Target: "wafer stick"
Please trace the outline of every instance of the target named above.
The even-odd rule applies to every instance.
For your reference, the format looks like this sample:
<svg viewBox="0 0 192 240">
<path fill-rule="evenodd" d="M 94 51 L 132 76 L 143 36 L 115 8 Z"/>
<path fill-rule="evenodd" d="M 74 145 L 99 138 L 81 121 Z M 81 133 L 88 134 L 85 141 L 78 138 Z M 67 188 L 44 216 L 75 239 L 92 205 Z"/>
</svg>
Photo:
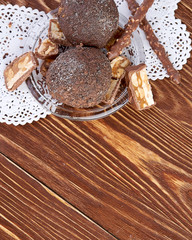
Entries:
<svg viewBox="0 0 192 240">
<path fill-rule="evenodd" d="M 144 0 L 140 7 L 137 8 L 133 16 L 129 18 L 128 24 L 127 24 L 123 34 L 122 35 L 119 39 L 117 39 L 115 43 L 112 47 L 110 51 L 109 53 L 108 51 L 108 58 L 111 60 L 117 57 L 121 54 L 123 48 L 124 48 L 130 45 L 131 41 L 131 34 L 136 30 L 139 25 L 139 24 L 145 16 L 148 10 L 151 6 L 153 4 L 154 0 Z"/>
<path fill-rule="evenodd" d="M 173 81 L 177 84 L 181 83 L 180 82 L 180 76 L 178 72 L 173 66 L 168 57 L 168 55 L 165 50 L 163 46 L 164 45 L 161 45 L 158 39 L 153 31 L 151 26 L 147 20 L 146 17 L 144 17 L 139 26 L 145 32 L 147 40 L 148 40 L 151 47 L 156 54 L 159 59 L 162 63 L 167 72 L 171 79 Z M 135 14 L 139 5 L 135 0 L 126 0 L 129 8 L 133 15 L 134 14 Z"/>
</svg>

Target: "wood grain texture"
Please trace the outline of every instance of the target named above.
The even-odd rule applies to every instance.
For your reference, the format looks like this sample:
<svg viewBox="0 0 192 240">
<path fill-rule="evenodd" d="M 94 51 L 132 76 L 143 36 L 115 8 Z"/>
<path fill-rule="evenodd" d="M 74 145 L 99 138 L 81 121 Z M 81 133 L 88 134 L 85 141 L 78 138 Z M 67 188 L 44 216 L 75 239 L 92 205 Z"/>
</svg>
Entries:
<svg viewBox="0 0 192 240">
<path fill-rule="evenodd" d="M 14 165 L 0 153 L 0 171 L 1 185 L 0 198 L 1 206 L 0 228 L 4 233 L 4 237 L 1 235 L 1 240 L 9 238 L 12 239 L 77 239 L 116 239 L 106 232 L 81 213 L 75 209 L 69 204 L 49 189 L 27 174 L 21 169 Z"/>
<path fill-rule="evenodd" d="M 62 120 L 51 116 L 34 124 L 25 126 L 22 136 L 22 127 L 10 128 L 15 133 L 8 138 L 3 136 L 5 130 L 1 130 L 2 146 L 0 150 L 22 167 L 47 185 L 61 196 L 119 239 L 171 239 L 192 239 L 192 214 L 191 207 L 192 175 L 192 165 L 191 136 L 189 132 L 183 130 L 184 135 L 175 140 L 173 135 L 174 130 L 167 127 L 166 122 L 161 124 L 163 131 L 159 132 L 156 128 L 159 124 L 155 119 L 154 110 L 147 114 L 143 114 L 143 121 L 140 115 L 141 127 L 136 125 L 138 114 L 129 108 L 129 114 L 124 110 L 106 119 L 92 122 L 78 123 Z M 149 125 L 149 118 L 154 118 L 154 126 Z M 148 120 L 149 129 L 141 124 Z M 179 145 L 179 140 L 186 145 Z"/>
<path fill-rule="evenodd" d="M 192 240 L 192 234 L 192 108 L 192 87 L 191 78 L 192 61 L 190 58 L 181 71 L 182 83 L 178 86 L 171 83 L 168 79 L 153 82 L 152 86 L 157 104 L 155 108 L 141 112 L 137 112 L 128 105 L 113 115 L 104 119 L 90 122 L 73 122 L 52 116 L 34 123 L 16 127 L 0 123 L 0 152 L 55 192 L 59 197 L 64 199 L 118 239 L 127 240 Z M 175 14 L 187 25 L 187 29 L 192 32 L 192 8 L 191 1 L 182 0 Z M 50 8 L 55 8 L 58 2 L 37 0 L 31 1 L 18 1 L 16 3 L 46 11 Z M 7 240 L 5 230 L 0 230 Z"/>
<path fill-rule="evenodd" d="M 37 9 L 41 11 L 49 12 L 49 11 L 54 9 L 58 7 L 60 2 L 60 0 L 32 0 L 34 1 L 26 0 L 0 0 L 0 4 L 5 4 L 5 5 L 10 3 L 10 4 L 14 5 L 16 4 L 20 6 L 31 7 L 33 9 Z"/>
</svg>

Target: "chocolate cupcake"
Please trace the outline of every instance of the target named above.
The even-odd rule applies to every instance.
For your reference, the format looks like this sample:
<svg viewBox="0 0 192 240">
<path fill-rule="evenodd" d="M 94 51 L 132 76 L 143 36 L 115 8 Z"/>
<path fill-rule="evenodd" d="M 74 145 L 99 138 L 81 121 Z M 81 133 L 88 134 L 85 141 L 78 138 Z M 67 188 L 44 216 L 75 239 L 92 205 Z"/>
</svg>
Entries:
<svg viewBox="0 0 192 240">
<path fill-rule="evenodd" d="M 56 99 L 61 102 L 67 105 L 78 108 L 86 108 L 94 106 L 98 104 L 103 100 L 110 85 L 111 78 L 112 72 L 109 60 L 100 49 L 88 47 L 78 47 L 76 48 L 67 50 L 66 52 L 60 54 L 56 59 L 50 66 L 46 76 L 46 82 L 51 95 Z"/>
<path fill-rule="evenodd" d="M 94 46 L 100 48 L 104 47 L 117 29 L 118 28 L 119 16 L 117 8 L 114 0 L 93 0 L 89 1 L 83 0 L 72 1 L 65 0 L 61 0 L 61 4 L 59 8 L 58 14 L 58 18 L 60 26 L 65 36 L 73 45 L 77 45 L 81 43 L 87 46 Z"/>
</svg>

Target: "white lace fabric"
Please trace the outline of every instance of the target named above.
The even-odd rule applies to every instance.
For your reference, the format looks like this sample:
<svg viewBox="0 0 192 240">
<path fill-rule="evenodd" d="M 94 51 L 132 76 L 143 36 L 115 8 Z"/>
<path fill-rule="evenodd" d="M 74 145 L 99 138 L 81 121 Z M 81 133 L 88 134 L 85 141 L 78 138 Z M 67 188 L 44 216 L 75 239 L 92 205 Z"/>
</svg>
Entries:
<svg viewBox="0 0 192 240">
<path fill-rule="evenodd" d="M 3 73 L 6 66 L 17 57 L 23 53 L 31 50 L 31 46 L 26 44 L 26 42 L 32 29 L 39 28 L 38 24 L 48 20 L 47 15 L 43 12 L 29 8 L 9 5 L 0 5 L 0 121 L 8 124 L 21 125 L 35 121 L 37 121 L 41 118 L 45 118 L 50 112 L 43 108 L 32 95 L 26 84 L 24 83 L 16 90 L 9 93 L 5 87 Z M 169 55 L 171 61 L 176 69 L 180 70 L 190 56 L 191 46 L 190 34 L 186 31 L 186 27 L 179 19 L 175 19 L 174 11 L 177 9 L 178 0 L 155 0 L 153 5 L 147 14 L 147 18 L 159 40 L 164 46 Z M 148 76 L 150 80 L 162 79 L 168 76 L 160 61 L 154 53 L 145 37 L 143 31 L 138 28 L 141 37 L 145 58 L 145 63 L 147 66 Z M 125 16 L 129 17 L 131 14 L 128 8 L 125 0 L 115 0 L 120 13 Z M 142 4 L 142 0 L 138 0 L 138 4 Z M 138 62 L 136 58 L 134 62 Z"/>
<path fill-rule="evenodd" d="M 184 64 L 186 64 L 187 60 L 190 56 L 191 46 L 191 41 L 189 32 L 186 31 L 186 25 L 181 23 L 181 20 L 175 18 L 175 11 L 178 7 L 179 0 L 155 0 L 152 6 L 148 11 L 146 17 L 154 31 L 160 42 L 164 47 L 169 56 L 169 58 L 176 70 L 181 70 Z M 139 30 L 141 36 L 144 49 L 145 57 L 145 63 L 147 67 L 148 76 L 150 80 L 164 79 L 165 77 L 169 77 L 167 73 L 162 64 L 150 46 L 148 41 L 145 36 L 145 34 L 140 28 Z M 120 12 L 126 16 L 130 16 L 131 14 L 127 6 L 126 0 L 117 0 Z M 140 6 L 143 0 L 137 0 Z"/>
<path fill-rule="evenodd" d="M 3 72 L 7 64 L 8 64 L 23 53 L 24 46 L 30 30 L 32 28 L 42 19 L 47 19 L 46 14 L 37 10 L 33 10 L 30 8 L 20 7 L 16 5 L 14 6 L 9 4 L 5 6 L 0 4 L 0 52 L 1 50 L 0 57 L 0 122 L 4 122 L 8 124 L 23 125 L 27 123 L 31 123 L 45 117 L 49 114 L 36 100 L 32 95 L 28 89 L 24 82 L 17 90 L 9 93 L 5 87 L 4 81 Z"/>
</svg>

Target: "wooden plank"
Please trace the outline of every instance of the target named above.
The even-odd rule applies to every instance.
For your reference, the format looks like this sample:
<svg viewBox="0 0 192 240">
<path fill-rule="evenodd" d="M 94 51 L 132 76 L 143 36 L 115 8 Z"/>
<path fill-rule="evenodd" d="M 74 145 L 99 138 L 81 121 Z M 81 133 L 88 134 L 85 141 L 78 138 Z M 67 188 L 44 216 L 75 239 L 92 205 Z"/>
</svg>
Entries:
<svg viewBox="0 0 192 240">
<path fill-rule="evenodd" d="M 127 113 L 125 109 L 111 117 L 98 121 L 78 123 L 64 120 L 51 116 L 36 123 L 17 128 L 5 125 L 1 130 L 1 140 L 0 151 L 7 155 L 29 172 L 56 192 L 100 225 L 119 239 L 159 239 L 189 240 L 192 236 L 191 187 L 192 181 L 192 167 L 191 134 L 188 128 L 173 122 L 169 118 L 160 120 L 156 119 L 159 111 L 152 110 L 148 113 L 138 113 L 130 109 Z M 136 124 L 138 115 L 142 114 L 140 126 Z"/>
<path fill-rule="evenodd" d="M 0 200 L 1 204 L 0 206 L 1 210 L 0 225 L 0 235 L 1 240 L 10 239 L 63 239 L 111 239 L 115 239 L 114 237 L 98 226 L 91 220 L 85 216 L 45 186 L 40 183 L 21 169 L 12 163 L 0 153 L 0 175 L 1 181 Z"/>
<path fill-rule="evenodd" d="M 33 9 L 37 9 L 41 11 L 49 12 L 49 11 L 58 7 L 60 2 L 60 0 L 32 0 L 34 1 L 26 0 L 0 0 L 0 4 L 5 4 L 5 5 L 9 4 L 9 3 L 13 5 L 18 4 L 16 5 L 30 7 Z"/>
</svg>

